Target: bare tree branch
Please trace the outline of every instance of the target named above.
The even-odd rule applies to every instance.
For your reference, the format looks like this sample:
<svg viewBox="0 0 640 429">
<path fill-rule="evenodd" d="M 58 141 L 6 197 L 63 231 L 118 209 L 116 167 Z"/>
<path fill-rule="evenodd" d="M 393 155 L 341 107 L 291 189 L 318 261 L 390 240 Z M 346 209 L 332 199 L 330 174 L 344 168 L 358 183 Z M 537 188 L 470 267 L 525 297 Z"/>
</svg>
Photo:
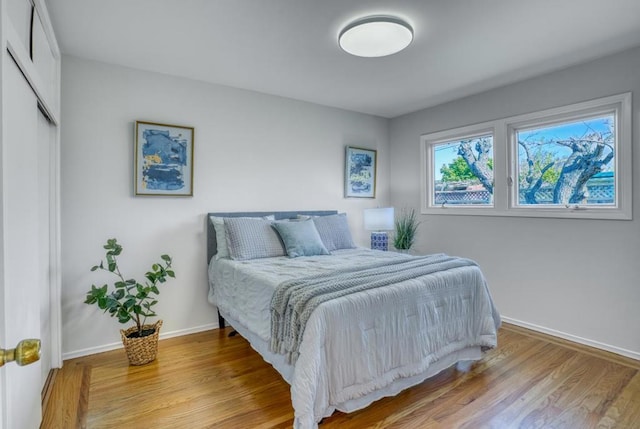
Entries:
<svg viewBox="0 0 640 429">
<path fill-rule="evenodd" d="M 602 142 L 596 145 L 586 144 L 574 144 L 572 153 L 565 162 L 554 190 L 554 202 L 564 204 L 578 204 L 586 202 L 586 184 L 588 180 L 596 174 L 602 171 L 607 164 L 613 159 L 614 151 L 609 151 L 607 155 L 603 157 L 604 152 L 607 145 Z"/>
<path fill-rule="evenodd" d="M 458 151 L 458 155 L 462 157 L 468 165 L 472 172 L 489 192 L 493 194 L 493 172 L 489 167 L 489 154 L 491 150 L 491 143 L 485 138 L 480 138 L 476 143 L 475 148 L 478 153 L 477 157 L 471 146 L 472 141 L 461 141 Z"/>
</svg>

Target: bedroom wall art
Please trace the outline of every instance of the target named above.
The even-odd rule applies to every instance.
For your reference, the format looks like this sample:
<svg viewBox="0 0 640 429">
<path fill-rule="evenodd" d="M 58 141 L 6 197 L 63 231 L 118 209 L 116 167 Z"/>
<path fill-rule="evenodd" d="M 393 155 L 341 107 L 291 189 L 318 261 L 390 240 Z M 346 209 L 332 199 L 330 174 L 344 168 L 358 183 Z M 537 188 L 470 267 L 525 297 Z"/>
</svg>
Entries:
<svg viewBox="0 0 640 429">
<path fill-rule="evenodd" d="M 182 196 L 193 196 L 193 162 L 194 128 L 189 127 L 148 122 L 136 121 L 135 126 L 135 172 L 134 176 L 135 188 L 135 195 Z"/>
<path fill-rule="evenodd" d="M 376 173 L 377 151 L 368 149 L 346 146 L 345 179 L 345 197 L 375 198 L 376 184 Z"/>
</svg>

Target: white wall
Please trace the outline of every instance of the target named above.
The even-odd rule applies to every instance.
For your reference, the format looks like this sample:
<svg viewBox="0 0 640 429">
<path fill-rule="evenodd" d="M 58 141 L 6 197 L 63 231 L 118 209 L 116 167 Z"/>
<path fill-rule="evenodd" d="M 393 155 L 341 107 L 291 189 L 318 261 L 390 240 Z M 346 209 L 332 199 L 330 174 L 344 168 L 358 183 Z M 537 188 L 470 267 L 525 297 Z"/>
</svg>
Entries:
<svg viewBox="0 0 640 429">
<path fill-rule="evenodd" d="M 125 276 L 142 279 L 143 274 L 162 252 L 173 256 L 177 278 L 162 289 L 157 311 L 164 321 L 164 334 L 176 334 L 217 326 L 216 309 L 206 302 L 207 290 L 205 240 L 205 213 L 213 211 L 336 209 L 347 212 L 354 238 L 359 244 L 367 245 L 367 235 L 362 226 L 362 208 L 389 204 L 389 164 L 388 121 L 384 119 L 236 89 L 115 66 L 64 56 L 62 72 L 62 215 L 63 349 L 65 358 L 91 353 L 111 347 L 119 341 L 120 324 L 100 312 L 96 307 L 82 304 L 92 283 L 105 282 L 108 278 L 88 270 L 104 256 L 102 246 L 107 238 L 116 237 L 125 248 L 120 263 Z M 133 129 L 135 119 L 195 127 L 194 198 L 133 197 Z M 374 199 L 343 199 L 344 153 L 346 144 L 378 149 L 378 197 Z"/>
<path fill-rule="evenodd" d="M 418 249 L 423 252 L 443 252 L 470 257 L 478 261 L 486 275 L 496 303 L 503 316 L 521 324 L 611 350 L 640 359 L 640 209 L 640 195 L 635 191 L 634 221 L 577 220 L 439 215 L 421 216 Z M 626 92 L 633 91 L 633 143 L 634 189 L 639 189 L 640 150 L 638 144 L 640 117 L 640 49 L 635 49 L 583 65 L 560 71 L 393 119 L 390 124 L 391 158 L 391 204 L 397 206 L 420 207 L 420 135 L 433 132 Z"/>
</svg>

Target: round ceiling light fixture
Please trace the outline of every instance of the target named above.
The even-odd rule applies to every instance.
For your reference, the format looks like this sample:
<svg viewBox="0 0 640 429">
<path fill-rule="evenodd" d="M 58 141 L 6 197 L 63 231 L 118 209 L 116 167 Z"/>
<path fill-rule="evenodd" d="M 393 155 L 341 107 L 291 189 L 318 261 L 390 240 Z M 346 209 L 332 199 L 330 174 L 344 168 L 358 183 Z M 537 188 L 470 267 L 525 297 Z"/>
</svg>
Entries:
<svg viewBox="0 0 640 429">
<path fill-rule="evenodd" d="M 398 18 L 387 16 L 371 16 L 354 21 L 341 31 L 338 39 L 340 47 L 346 52 L 353 55 L 363 57 L 381 57 L 391 55 L 401 51 L 407 47 L 413 40 L 413 29 L 408 23 Z"/>
</svg>

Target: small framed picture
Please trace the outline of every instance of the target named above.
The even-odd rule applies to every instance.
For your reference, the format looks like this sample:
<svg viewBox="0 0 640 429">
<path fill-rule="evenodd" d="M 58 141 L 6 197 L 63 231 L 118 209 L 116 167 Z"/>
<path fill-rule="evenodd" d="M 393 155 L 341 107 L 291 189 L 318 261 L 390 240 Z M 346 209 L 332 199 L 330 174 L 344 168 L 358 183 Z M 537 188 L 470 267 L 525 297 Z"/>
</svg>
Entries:
<svg viewBox="0 0 640 429">
<path fill-rule="evenodd" d="M 345 197 L 371 198 L 375 198 L 377 151 L 368 149 L 346 146 L 345 179 Z"/>
<path fill-rule="evenodd" d="M 194 128 L 174 125 L 169 125 L 149 122 L 135 121 L 135 144 L 134 169 L 135 195 L 178 196 L 193 196 L 193 164 Z"/>
</svg>

